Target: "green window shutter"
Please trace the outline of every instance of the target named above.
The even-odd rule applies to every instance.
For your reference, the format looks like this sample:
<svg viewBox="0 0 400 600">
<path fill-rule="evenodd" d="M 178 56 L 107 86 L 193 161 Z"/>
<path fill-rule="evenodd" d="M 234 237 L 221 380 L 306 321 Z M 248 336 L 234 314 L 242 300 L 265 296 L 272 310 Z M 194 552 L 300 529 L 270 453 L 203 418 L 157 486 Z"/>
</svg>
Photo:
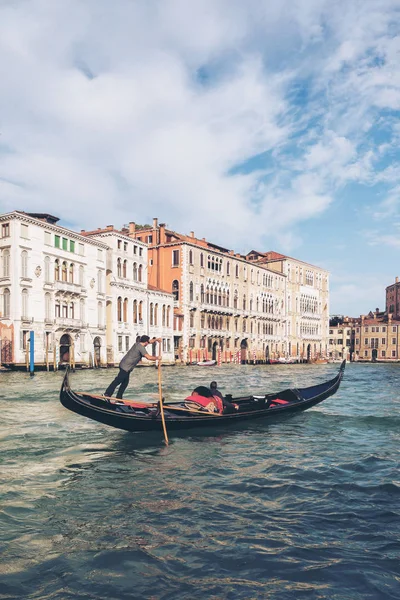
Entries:
<svg viewBox="0 0 400 600">
<path fill-rule="evenodd" d="M 60 248 L 60 236 L 56 235 L 55 236 L 55 246 L 56 248 Z"/>
<path fill-rule="evenodd" d="M 75 241 L 70 240 L 70 252 L 74 253 L 75 251 Z"/>
<path fill-rule="evenodd" d="M 66 238 L 62 238 L 62 246 L 63 250 L 68 250 L 68 240 Z"/>
</svg>

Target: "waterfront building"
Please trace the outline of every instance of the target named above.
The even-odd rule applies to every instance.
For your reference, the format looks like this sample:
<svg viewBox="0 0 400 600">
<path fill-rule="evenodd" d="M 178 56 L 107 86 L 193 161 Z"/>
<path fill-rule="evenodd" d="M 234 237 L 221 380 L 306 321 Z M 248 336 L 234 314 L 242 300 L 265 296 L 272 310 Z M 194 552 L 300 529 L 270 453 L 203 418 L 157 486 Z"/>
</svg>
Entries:
<svg viewBox="0 0 400 600">
<path fill-rule="evenodd" d="M 48 214 L 14 211 L 0 216 L 0 317 L 1 363 L 16 366 L 24 366 L 28 360 L 28 343 L 30 332 L 34 332 L 34 364 L 47 366 L 65 362 L 88 364 L 106 364 L 105 287 L 106 259 L 107 246 L 104 242 L 88 238 L 57 224 L 59 219 Z"/>
<path fill-rule="evenodd" d="M 312 360 L 327 356 L 328 350 L 329 314 L 329 273 L 324 269 L 288 256 L 272 251 L 263 253 L 253 250 L 245 258 L 254 265 L 265 267 L 286 277 L 287 337 L 287 350 L 289 356 L 302 360 Z"/>
<path fill-rule="evenodd" d="M 129 236 L 129 227 L 117 231 L 112 224 L 105 228 L 92 231 L 80 231 L 86 238 L 99 240 L 107 245 L 106 310 L 107 363 L 113 365 L 119 364 L 122 358 L 138 337 L 144 334 L 162 339 L 162 352 L 163 362 L 170 363 L 174 362 L 173 334 L 173 295 L 148 284 L 148 245 Z M 154 344 L 152 350 L 148 349 L 149 354 L 158 355 L 159 351 L 158 345 Z"/>
<path fill-rule="evenodd" d="M 185 362 L 212 359 L 224 361 L 239 360 L 261 360 L 285 355 L 287 351 L 286 340 L 286 275 L 270 269 L 264 264 L 257 265 L 249 264 L 245 257 L 233 251 L 203 239 L 196 238 L 193 231 L 188 235 L 178 233 L 167 228 L 155 218 L 152 225 L 140 226 L 130 223 L 130 236 L 149 245 L 149 284 L 173 293 L 174 301 L 174 342 L 176 359 Z"/>
<path fill-rule="evenodd" d="M 394 318 L 400 318 L 400 285 L 399 278 L 395 276 L 395 282 L 386 288 L 386 306 L 385 311 L 387 314 L 391 313 Z"/>
<path fill-rule="evenodd" d="M 400 319 L 393 316 L 393 313 L 380 312 L 378 308 L 376 310 L 360 317 L 360 325 L 356 327 L 355 334 L 355 349 L 356 359 L 364 361 L 382 361 L 391 362 L 400 360 Z"/>
<path fill-rule="evenodd" d="M 336 316 L 331 316 L 329 326 L 329 337 L 328 358 L 337 361 L 345 359 L 351 361 L 359 358 L 359 354 L 355 355 L 355 347 L 356 331 L 360 326 L 361 318 L 355 318 L 344 316 L 334 315 Z"/>
<path fill-rule="evenodd" d="M 90 366 L 117 365 L 137 336 L 146 333 L 163 339 L 163 360 L 173 363 L 172 295 L 147 286 L 147 246 L 131 239 L 127 232 L 115 232 L 114 228 L 79 233 L 58 225 L 58 218 L 48 214 L 14 211 L 0 216 L 0 329 L 1 363 L 19 368 L 28 364 L 30 334 L 34 332 L 34 362 L 37 367 L 53 368 L 61 363 Z"/>
</svg>

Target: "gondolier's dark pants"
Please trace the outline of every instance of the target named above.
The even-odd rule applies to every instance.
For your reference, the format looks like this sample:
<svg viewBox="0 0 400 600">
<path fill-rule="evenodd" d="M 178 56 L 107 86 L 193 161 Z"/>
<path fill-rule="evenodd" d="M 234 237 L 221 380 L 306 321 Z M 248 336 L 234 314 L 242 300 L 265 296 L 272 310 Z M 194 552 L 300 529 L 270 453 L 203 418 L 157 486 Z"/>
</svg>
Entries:
<svg viewBox="0 0 400 600">
<path fill-rule="evenodd" d="M 130 373 L 131 372 L 127 372 L 120 368 L 117 376 L 111 383 L 108 387 L 105 392 L 105 396 L 110 397 L 112 396 L 117 386 L 120 385 L 116 396 L 118 399 L 122 399 L 124 393 L 129 383 Z"/>
</svg>

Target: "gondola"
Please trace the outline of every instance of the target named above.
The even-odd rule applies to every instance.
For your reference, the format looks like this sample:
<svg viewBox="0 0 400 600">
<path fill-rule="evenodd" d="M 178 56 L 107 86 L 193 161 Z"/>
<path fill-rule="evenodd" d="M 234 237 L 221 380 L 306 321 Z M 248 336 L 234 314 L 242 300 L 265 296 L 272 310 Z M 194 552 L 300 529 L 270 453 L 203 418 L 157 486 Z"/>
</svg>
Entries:
<svg viewBox="0 0 400 600">
<path fill-rule="evenodd" d="M 343 361 L 337 375 L 327 382 L 305 388 L 293 388 L 284 390 L 278 393 L 234 398 L 229 397 L 229 401 L 237 405 L 233 413 L 221 414 L 193 408 L 193 402 L 168 402 L 164 400 L 163 405 L 166 426 L 168 431 L 184 431 L 189 429 L 228 426 L 249 420 L 268 421 L 284 415 L 292 414 L 311 408 L 337 392 L 345 369 L 345 361 Z M 69 373 L 67 369 L 63 380 L 60 392 L 60 402 L 66 408 L 78 414 L 119 429 L 134 432 L 162 431 L 162 421 L 158 403 L 151 403 L 112 399 L 83 392 L 75 392 L 70 388 Z"/>
</svg>

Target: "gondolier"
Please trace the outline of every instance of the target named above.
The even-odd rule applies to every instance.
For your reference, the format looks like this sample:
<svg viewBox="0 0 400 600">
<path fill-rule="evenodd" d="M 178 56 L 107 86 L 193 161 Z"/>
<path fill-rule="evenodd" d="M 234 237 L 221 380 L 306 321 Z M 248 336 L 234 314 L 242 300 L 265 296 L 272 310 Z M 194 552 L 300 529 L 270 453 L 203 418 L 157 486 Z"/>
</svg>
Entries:
<svg viewBox="0 0 400 600">
<path fill-rule="evenodd" d="M 111 397 L 118 386 L 119 388 L 116 397 L 121 400 L 125 391 L 129 383 L 130 374 L 136 365 L 141 361 L 143 357 L 151 361 L 155 361 L 160 360 L 160 356 L 155 356 L 149 355 L 146 351 L 146 345 L 157 342 L 161 342 L 161 338 L 151 338 L 146 335 L 141 336 L 139 341 L 134 344 L 120 362 L 119 367 L 119 372 L 117 376 L 108 387 L 104 394 L 107 397 Z"/>
</svg>

